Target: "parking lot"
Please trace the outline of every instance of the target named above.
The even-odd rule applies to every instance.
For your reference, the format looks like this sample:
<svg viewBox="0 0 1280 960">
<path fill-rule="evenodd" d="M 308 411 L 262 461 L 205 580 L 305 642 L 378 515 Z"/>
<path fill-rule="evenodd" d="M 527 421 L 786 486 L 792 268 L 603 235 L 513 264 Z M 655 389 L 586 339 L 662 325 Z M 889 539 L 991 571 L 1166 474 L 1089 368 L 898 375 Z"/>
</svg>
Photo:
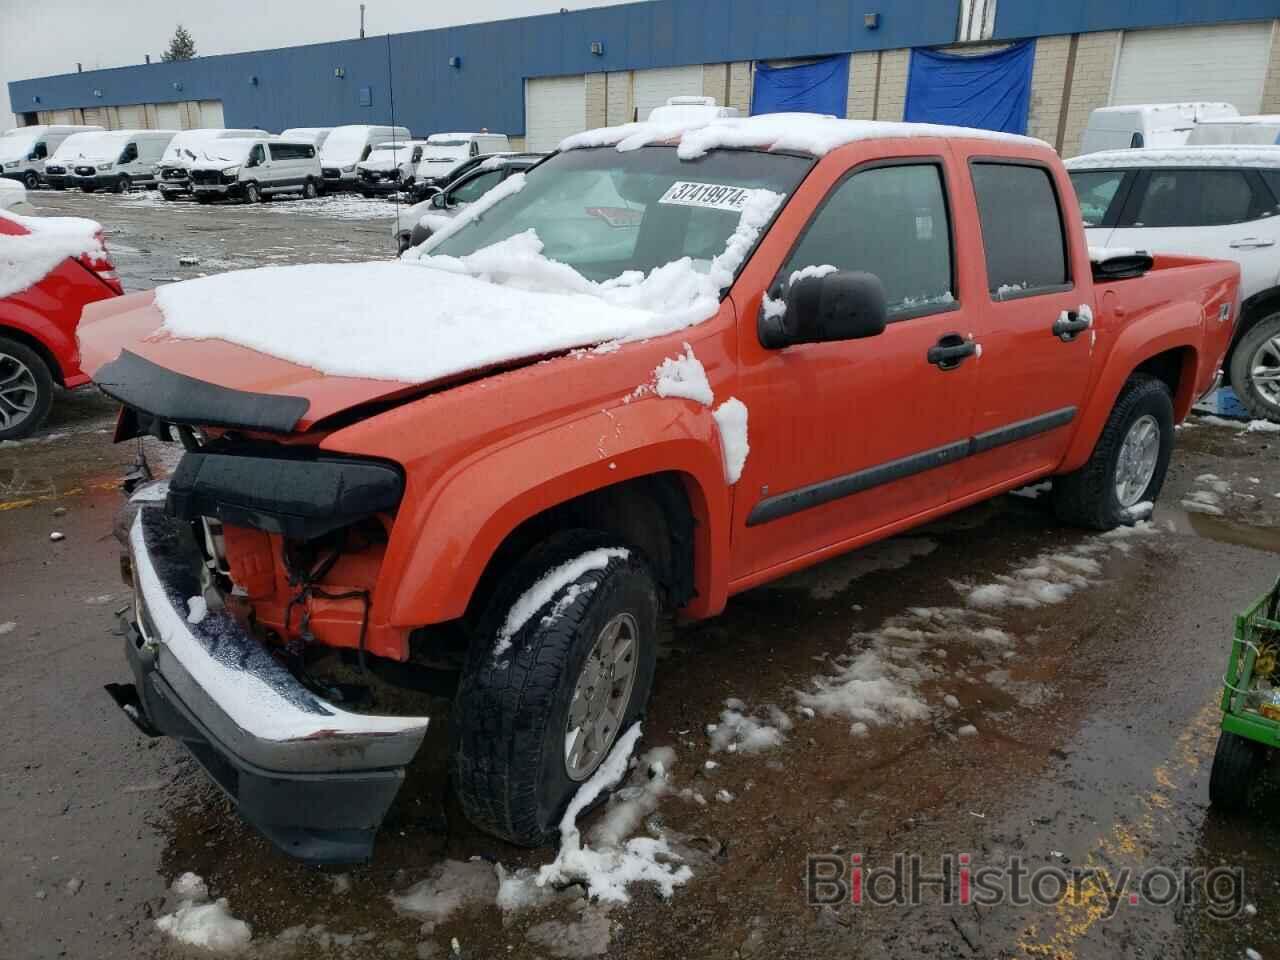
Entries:
<svg viewBox="0 0 1280 960">
<path fill-rule="evenodd" d="M 1280 434 L 1196 416 L 1180 432 L 1167 486 L 1150 522 L 1098 537 L 1058 526 L 1038 489 L 1025 490 L 732 599 L 722 617 L 677 629 L 660 659 L 644 748 L 671 747 L 665 785 L 640 789 L 634 833 L 666 838 L 693 873 L 666 898 L 639 884 L 627 904 L 588 903 L 575 885 L 515 910 L 497 905 L 498 875 L 547 863 L 553 851 L 512 848 L 470 828 L 448 798 L 444 764 L 449 697 L 431 698 L 432 730 L 366 867 L 325 871 L 288 860 L 245 824 L 178 745 L 140 736 L 101 688 L 128 678 L 116 616 L 128 607 L 111 529 L 120 479 L 137 454 L 133 444 L 111 445 L 114 405 L 90 389 L 61 398 L 39 436 L 0 446 L 0 630 L 10 654 L 0 685 L 8 706 L 0 792 L 0 954 L 19 957 L 185 957 L 153 923 L 176 906 L 169 884 L 190 870 L 254 933 L 246 955 L 278 958 L 577 957 L 1236 957 L 1280 951 L 1280 829 L 1270 811 L 1271 783 L 1253 818 L 1234 821 L 1208 809 L 1206 786 L 1218 728 L 1221 679 L 1234 615 L 1272 584 L 1280 566 Z M 142 192 L 125 195 L 34 192 L 38 212 L 98 219 L 128 292 L 206 273 L 276 264 L 367 260 L 392 256 L 394 204 L 346 196 L 252 206 L 200 207 Z M 945 902 L 929 888 L 896 904 L 806 903 L 805 875 L 810 854 L 890 868 L 899 853 L 928 872 L 1022 862 L 1028 871 L 1090 868 L 1133 877 L 1230 867 L 1243 879 L 1218 919 L 1194 879 L 1168 903 L 1156 881 L 1116 903 L 1089 877 L 1065 896 L 988 907 Z M 858 698 L 863 653 L 889 663 L 905 697 L 928 709 L 828 716 L 819 696 Z M 979 599 L 1034 568 L 1075 569 L 1054 603 L 996 605 Z M 148 440 L 151 464 L 161 473 L 175 454 Z M 717 731 L 761 732 L 730 752 Z"/>
</svg>

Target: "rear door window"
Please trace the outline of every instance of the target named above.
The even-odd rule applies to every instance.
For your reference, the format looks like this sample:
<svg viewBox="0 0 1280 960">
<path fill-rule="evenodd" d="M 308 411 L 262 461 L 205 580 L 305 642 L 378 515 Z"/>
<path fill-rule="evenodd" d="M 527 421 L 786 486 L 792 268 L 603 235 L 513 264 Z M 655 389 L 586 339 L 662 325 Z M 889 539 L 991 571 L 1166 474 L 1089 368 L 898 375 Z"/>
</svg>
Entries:
<svg viewBox="0 0 1280 960">
<path fill-rule="evenodd" d="M 1076 193 L 1085 228 L 1113 225 L 1118 215 L 1118 207 L 1123 201 L 1125 191 L 1120 189 L 1130 172 L 1122 170 L 1072 171 L 1070 178 Z"/>
<path fill-rule="evenodd" d="M 477 199 L 494 186 L 502 179 L 502 171 L 494 170 L 479 174 L 449 192 L 449 203 L 470 203 Z"/>
<path fill-rule="evenodd" d="M 1064 289 L 1070 284 L 1065 231 L 1056 189 L 1048 170 L 1041 166 L 982 161 L 971 164 L 986 259 L 989 291 L 994 299 L 1001 300 Z"/>
<path fill-rule="evenodd" d="M 837 185 L 811 220 L 788 259 L 781 277 L 785 283 L 792 273 L 807 267 L 833 266 L 842 271 L 864 271 L 877 275 L 885 287 L 891 319 L 895 321 L 954 307 L 951 232 L 947 202 L 940 167 L 934 163 L 922 162 L 879 167 L 856 172 Z"/>
<path fill-rule="evenodd" d="M 1228 225 L 1261 218 L 1274 210 L 1274 204 L 1259 182 L 1255 184 L 1245 170 L 1155 169 L 1148 172 L 1145 184 L 1140 186 L 1136 203 L 1131 203 L 1123 225 L 1140 228 L 1192 227 Z"/>
</svg>

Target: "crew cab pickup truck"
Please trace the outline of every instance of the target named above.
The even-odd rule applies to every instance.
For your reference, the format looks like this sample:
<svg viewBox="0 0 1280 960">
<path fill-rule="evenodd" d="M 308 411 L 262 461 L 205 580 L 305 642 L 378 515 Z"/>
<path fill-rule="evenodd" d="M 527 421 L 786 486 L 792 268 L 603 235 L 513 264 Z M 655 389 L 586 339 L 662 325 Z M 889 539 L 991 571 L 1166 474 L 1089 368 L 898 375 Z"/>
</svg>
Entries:
<svg viewBox="0 0 1280 960">
<path fill-rule="evenodd" d="M 289 853 L 318 862 L 364 859 L 428 727 L 372 681 L 429 670 L 458 636 L 467 648 L 451 716 L 450 777 L 463 811 L 478 827 L 521 845 L 549 842 L 570 799 L 647 707 L 663 623 L 717 615 L 735 594 L 1017 487 L 1050 477 L 1061 520 L 1099 531 L 1137 520 L 1161 492 L 1178 422 L 1214 383 L 1237 311 L 1238 266 L 1186 257 L 1106 256 L 1091 264 L 1072 187 L 1058 155 L 1040 141 L 967 130 L 789 115 L 608 128 L 571 138 L 534 170 L 509 178 L 398 262 L 270 268 L 202 278 L 89 309 L 81 340 L 99 386 L 124 405 L 117 437 L 180 437 L 187 448 L 166 488 L 139 495 L 126 539 L 136 602 L 125 645 L 135 684 L 116 691 L 146 729 L 180 738 L 254 825 Z M 269 326 L 253 321 L 262 304 L 277 305 Z M 346 685 L 325 679 L 332 662 L 343 665 Z M 369 676 L 364 701 L 348 691 Z"/>
</svg>

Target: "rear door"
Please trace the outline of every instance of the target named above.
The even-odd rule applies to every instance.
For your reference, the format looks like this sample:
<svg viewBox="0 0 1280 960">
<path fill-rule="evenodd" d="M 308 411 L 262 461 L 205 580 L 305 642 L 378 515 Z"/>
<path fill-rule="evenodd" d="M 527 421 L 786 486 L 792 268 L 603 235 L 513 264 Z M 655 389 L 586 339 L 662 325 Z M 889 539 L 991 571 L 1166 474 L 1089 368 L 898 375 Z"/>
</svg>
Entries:
<svg viewBox="0 0 1280 960">
<path fill-rule="evenodd" d="M 837 552 L 894 524 L 943 505 L 950 495 L 968 440 L 977 366 L 969 332 L 975 328 L 982 298 L 954 252 L 963 251 L 952 210 L 955 170 L 950 155 L 905 156 L 860 166 L 824 183 L 815 172 L 803 188 L 824 190 L 823 198 L 807 224 L 777 225 L 774 229 L 800 232 L 782 263 L 761 264 L 759 282 L 781 297 L 793 273 L 813 266 L 874 273 L 885 286 L 891 319 L 883 335 L 855 341 L 796 345 L 779 350 L 764 349 L 758 337 L 759 296 L 738 305 L 741 320 L 739 398 L 749 407 L 751 452 L 736 490 L 732 577 L 757 582 L 777 572 L 778 565 Z M 930 352 L 941 343 L 956 346 L 954 360 L 934 362 Z"/>
<path fill-rule="evenodd" d="M 1131 192 L 1109 244 L 1160 253 L 1177 253 L 1239 262 L 1242 271 L 1241 292 L 1243 299 L 1275 283 L 1280 255 L 1280 218 L 1276 199 L 1257 169 L 1162 167 L 1143 171 Z"/>
<path fill-rule="evenodd" d="M 1065 210 L 1072 209 L 1069 183 L 1046 164 L 1015 159 L 971 156 L 967 167 L 976 204 L 986 276 L 977 322 L 981 351 L 973 428 L 972 454 L 964 465 L 957 496 L 966 497 L 1007 485 L 1014 480 L 1052 471 L 1061 461 L 1087 387 L 1094 338 L 1090 329 L 1064 333 L 1060 321 L 1079 328 L 1091 314 L 1092 287 L 1089 262 L 1073 263 Z"/>
</svg>

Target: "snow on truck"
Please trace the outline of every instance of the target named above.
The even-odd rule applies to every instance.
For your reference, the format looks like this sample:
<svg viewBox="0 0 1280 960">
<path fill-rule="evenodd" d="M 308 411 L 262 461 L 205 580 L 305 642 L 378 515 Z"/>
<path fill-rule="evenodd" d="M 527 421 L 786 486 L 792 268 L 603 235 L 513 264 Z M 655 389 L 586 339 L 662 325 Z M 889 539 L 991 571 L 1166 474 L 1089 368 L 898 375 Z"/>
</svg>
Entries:
<svg viewBox="0 0 1280 960">
<path fill-rule="evenodd" d="M 80 339 L 98 385 L 124 405 L 116 438 L 178 437 L 186 449 L 167 486 L 134 498 L 126 545 L 136 599 L 125 644 L 135 683 L 116 692 L 145 730 L 180 738 L 255 826 L 290 854 L 315 861 L 363 860 L 423 741 L 429 719 L 397 707 L 387 683 L 411 687 L 464 638 L 465 658 L 452 708 L 449 772 L 463 811 L 479 828 L 522 845 L 549 842 L 570 800 L 647 708 L 659 636 L 671 617 L 713 617 L 731 595 L 1011 489 L 1051 476 L 1060 519 L 1096 530 L 1133 522 L 1161 492 L 1178 422 L 1213 384 L 1237 314 L 1237 265 L 1188 257 L 1090 256 L 1068 174 L 1051 147 L 1032 139 L 933 126 L 770 116 L 622 126 L 575 135 L 533 172 L 512 176 L 398 262 L 261 268 L 193 280 L 88 308 Z"/>
</svg>

